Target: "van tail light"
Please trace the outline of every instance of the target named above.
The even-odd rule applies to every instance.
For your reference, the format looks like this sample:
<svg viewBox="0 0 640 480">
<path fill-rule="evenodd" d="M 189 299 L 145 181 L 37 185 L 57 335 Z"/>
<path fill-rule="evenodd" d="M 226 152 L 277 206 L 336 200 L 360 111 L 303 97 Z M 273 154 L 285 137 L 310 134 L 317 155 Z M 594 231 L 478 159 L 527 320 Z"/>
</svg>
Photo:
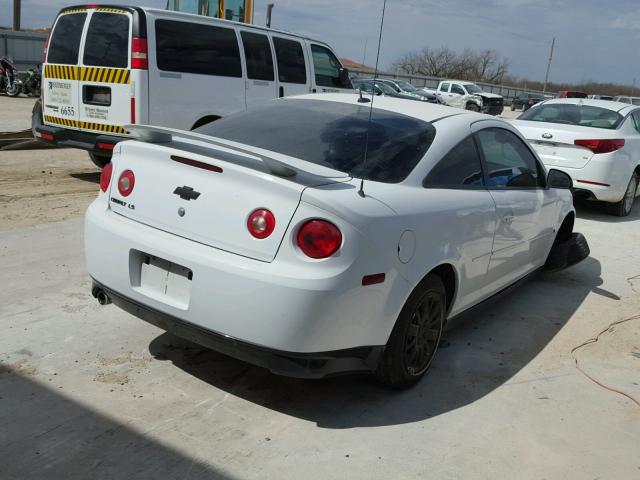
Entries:
<svg viewBox="0 0 640 480">
<path fill-rule="evenodd" d="M 133 37 L 131 47 L 131 68 L 135 69 L 148 70 L 148 59 L 147 38 Z"/>
<path fill-rule="evenodd" d="M 135 183 L 135 178 L 134 173 L 130 170 L 124 170 L 121 174 L 118 180 L 118 190 L 120 194 L 124 197 L 130 195 L 133 190 Z"/>
<path fill-rule="evenodd" d="M 342 244 L 342 235 L 340 230 L 332 223 L 328 221 L 320 219 L 315 219 L 308 221 L 302 225 L 298 231 L 296 238 L 297 244 L 303 253 L 309 257 L 316 259 L 321 259 L 329 257 L 339 250 Z"/>
<path fill-rule="evenodd" d="M 43 49 L 43 63 L 45 63 L 46 62 L 48 49 L 50 38 L 50 34 L 49 32 L 45 41 Z"/>
<path fill-rule="evenodd" d="M 579 139 L 574 141 L 575 145 L 584 147 L 590 150 L 595 154 L 600 154 L 613 152 L 621 148 L 625 145 L 625 139 Z"/>
<path fill-rule="evenodd" d="M 100 175 L 100 187 L 103 193 L 108 190 L 112 175 L 112 163 L 110 162 L 104 166 Z"/>
<path fill-rule="evenodd" d="M 267 209 L 257 209 L 250 214 L 247 220 L 247 228 L 252 236 L 258 239 L 264 239 L 271 235 L 275 229 L 276 223 L 275 217 L 272 212 Z"/>
<path fill-rule="evenodd" d="M 107 142 L 97 142 L 96 144 L 96 148 L 102 150 L 113 151 L 115 147 L 115 144 Z"/>
</svg>

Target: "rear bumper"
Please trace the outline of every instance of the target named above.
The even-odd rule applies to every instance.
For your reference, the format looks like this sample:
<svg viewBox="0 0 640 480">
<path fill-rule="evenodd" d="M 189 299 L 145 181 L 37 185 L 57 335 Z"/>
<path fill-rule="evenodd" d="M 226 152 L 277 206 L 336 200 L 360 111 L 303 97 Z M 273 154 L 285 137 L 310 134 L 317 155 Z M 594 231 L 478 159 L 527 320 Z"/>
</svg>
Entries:
<svg viewBox="0 0 640 480">
<path fill-rule="evenodd" d="M 306 353 L 289 352 L 267 348 L 212 331 L 142 304 L 94 281 L 91 293 L 96 296 L 99 289 L 106 293 L 114 305 L 143 320 L 177 336 L 237 359 L 265 368 L 276 374 L 301 378 L 319 378 L 347 373 L 365 372 L 369 373 L 376 369 L 383 350 L 383 346 L 370 346 L 324 352 Z"/>
<path fill-rule="evenodd" d="M 126 137 L 88 132 L 49 125 L 45 125 L 43 121 L 41 108 L 39 100 L 34 105 L 32 113 L 32 131 L 35 138 L 45 143 L 52 144 L 57 146 L 81 149 L 100 154 L 111 154 L 110 150 L 98 149 L 97 143 L 106 143 L 115 145 L 119 142 L 127 139 Z M 43 138 L 42 134 L 47 134 L 52 136 L 51 140 Z"/>
</svg>

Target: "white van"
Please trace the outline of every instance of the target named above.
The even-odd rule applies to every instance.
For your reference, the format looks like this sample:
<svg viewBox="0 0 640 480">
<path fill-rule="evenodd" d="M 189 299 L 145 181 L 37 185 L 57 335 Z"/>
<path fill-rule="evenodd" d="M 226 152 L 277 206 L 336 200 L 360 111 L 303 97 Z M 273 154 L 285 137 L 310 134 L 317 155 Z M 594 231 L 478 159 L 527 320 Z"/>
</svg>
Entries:
<svg viewBox="0 0 640 480">
<path fill-rule="evenodd" d="M 125 124 L 147 124 L 190 130 L 245 108 L 279 97 L 314 92 L 335 92 L 352 89 L 348 73 L 327 44 L 298 35 L 230 21 L 171 11 L 139 7 L 86 5 L 65 8 L 58 14 L 44 52 L 42 101 L 34 107 L 32 123 L 34 134 L 46 142 L 88 150 L 95 164 L 102 167 L 109 161 L 114 145 L 126 137 Z"/>
</svg>

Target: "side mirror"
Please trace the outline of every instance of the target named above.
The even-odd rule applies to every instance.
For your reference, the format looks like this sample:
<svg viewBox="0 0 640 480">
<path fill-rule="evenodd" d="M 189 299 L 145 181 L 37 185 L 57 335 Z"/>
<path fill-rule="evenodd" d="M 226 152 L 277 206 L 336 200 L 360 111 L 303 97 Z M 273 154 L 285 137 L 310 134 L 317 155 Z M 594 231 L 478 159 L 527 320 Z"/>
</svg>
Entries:
<svg viewBox="0 0 640 480">
<path fill-rule="evenodd" d="M 547 184 L 550 188 L 567 189 L 571 189 L 573 186 L 572 178 L 566 173 L 562 171 L 555 169 L 550 169 L 548 173 L 547 180 Z"/>
<path fill-rule="evenodd" d="M 346 88 L 350 88 L 351 86 L 351 81 L 349 75 L 349 71 L 345 68 L 341 68 L 339 72 L 339 80 L 341 85 Z"/>
</svg>

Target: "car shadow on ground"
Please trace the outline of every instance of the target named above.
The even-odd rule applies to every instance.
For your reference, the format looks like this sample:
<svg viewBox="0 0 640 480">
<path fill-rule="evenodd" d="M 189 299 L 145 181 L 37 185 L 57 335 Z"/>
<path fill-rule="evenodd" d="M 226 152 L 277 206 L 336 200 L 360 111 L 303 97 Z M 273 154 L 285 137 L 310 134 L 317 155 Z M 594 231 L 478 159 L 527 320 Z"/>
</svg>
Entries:
<svg viewBox="0 0 640 480">
<path fill-rule="evenodd" d="M 136 432 L 124 425 L 66 397 L 63 391 L 48 387 L 29 378 L 29 373 L 0 363 L 0 451 L 2 455 L 0 477 L 4 480 L 71 479 L 150 479 L 183 478 L 206 480 L 234 480 L 230 476 L 154 440 L 148 435 Z"/>
<path fill-rule="evenodd" d="M 609 211 L 609 203 L 574 199 L 574 205 L 576 209 L 577 218 L 581 219 L 598 221 L 610 223 L 620 223 L 640 220 L 640 197 L 637 197 L 629 215 L 625 217 L 620 217 L 612 215 Z"/>
<path fill-rule="evenodd" d="M 219 389 L 269 409 L 313 422 L 324 428 L 347 428 L 392 425 L 424 420 L 471 404 L 507 382 L 543 350 L 576 311 L 590 293 L 602 295 L 617 301 L 618 295 L 601 289 L 601 265 L 596 259 L 590 258 L 576 266 L 563 272 L 541 274 L 457 327 L 446 332 L 443 345 L 426 377 L 412 389 L 400 392 L 381 388 L 370 376 L 354 375 L 318 380 L 304 380 L 281 377 L 259 368 L 211 351 L 167 333 L 160 335 L 151 342 L 148 350 L 157 359 L 170 361 L 179 368 Z"/>
<path fill-rule="evenodd" d="M 100 183 L 100 178 L 101 172 L 90 172 L 86 173 L 71 173 L 70 176 L 76 179 L 92 183 Z"/>
</svg>

